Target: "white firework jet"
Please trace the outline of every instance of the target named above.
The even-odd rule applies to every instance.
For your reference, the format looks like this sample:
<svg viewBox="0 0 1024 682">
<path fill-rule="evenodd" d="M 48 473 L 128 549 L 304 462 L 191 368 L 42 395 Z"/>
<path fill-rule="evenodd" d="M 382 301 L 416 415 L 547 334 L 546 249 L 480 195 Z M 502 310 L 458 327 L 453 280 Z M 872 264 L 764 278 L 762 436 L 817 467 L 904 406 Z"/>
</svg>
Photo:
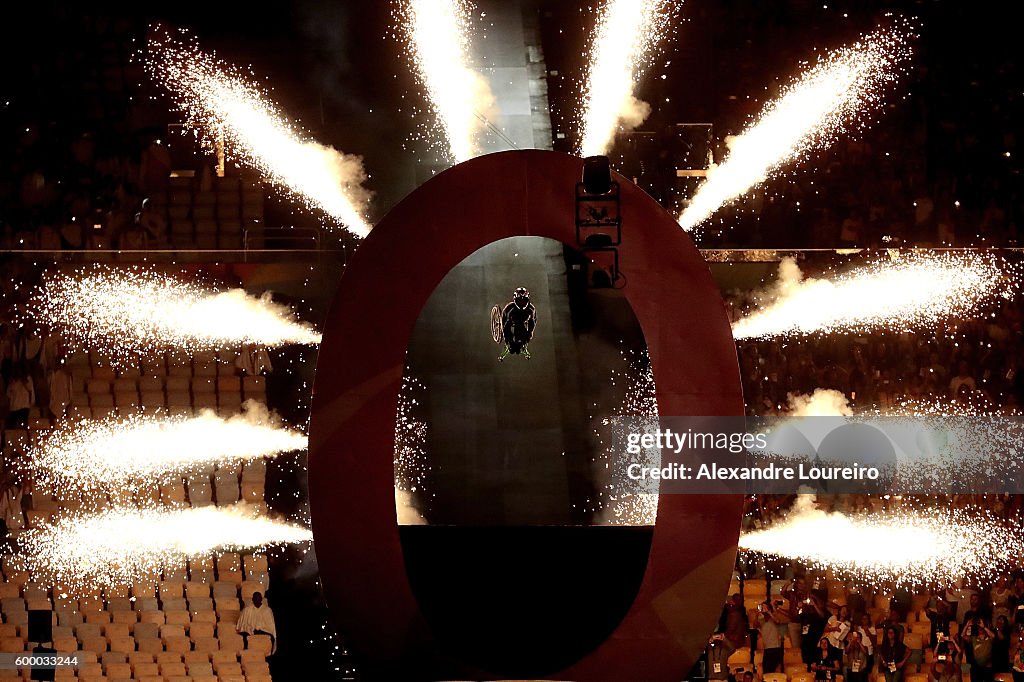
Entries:
<svg viewBox="0 0 1024 682">
<path fill-rule="evenodd" d="M 940 509 L 926 510 L 904 509 L 896 511 L 858 514 L 828 513 L 815 508 L 809 496 L 802 497 L 786 517 L 765 529 L 740 535 L 740 551 L 781 557 L 865 581 L 910 586 L 949 584 L 961 579 L 983 582 L 1006 570 L 1024 555 L 1024 545 L 1019 524 L 1007 525 L 983 509 Z"/>
<path fill-rule="evenodd" d="M 66 516 L 24 531 L 19 537 L 19 553 L 12 556 L 11 562 L 29 572 L 34 580 L 45 584 L 75 586 L 104 586 L 129 584 L 153 579 L 165 571 L 184 568 L 188 560 L 217 552 L 258 550 L 270 547 L 312 541 L 312 532 L 307 528 L 261 515 L 256 509 L 243 504 L 230 507 L 208 507 L 173 510 L 114 508 L 95 514 Z"/>
<path fill-rule="evenodd" d="M 713 170 L 679 218 L 680 226 L 689 231 L 701 224 L 723 205 L 742 195 L 787 164 L 806 157 L 810 152 L 829 146 L 851 129 L 863 129 L 867 125 L 864 112 L 877 107 L 889 89 L 906 70 L 911 54 L 910 31 L 903 21 L 896 21 L 895 27 L 882 28 L 864 36 L 853 44 L 826 54 L 788 85 L 776 99 L 768 103 L 756 120 L 734 139 L 729 154 L 722 164 Z"/>
<path fill-rule="evenodd" d="M 420 396 L 426 388 L 422 381 L 412 376 L 403 376 L 398 401 L 395 435 L 394 465 L 396 508 L 399 525 L 424 525 L 426 520 L 416 504 L 426 496 L 424 488 L 429 465 L 427 458 L 427 424 L 420 416 Z"/>
<path fill-rule="evenodd" d="M 669 28 L 672 4 L 669 0 L 607 0 L 599 14 L 596 33 L 590 51 L 587 78 L 585 85 L 580 150 L 582 156 L 605 155 L 610 147 L 618 131 L 633 129 L 642 123 L 650 113 L 649 105 L 635 97 L 635 89 L 654 54 L 655 48 Z"/>
<path fill-rule="evenodd" d="M 1014 268 L 1002 258 L 986 253 L 916 252 L 901 255 L 893 260 L 877 260 L 830 279 L 803 279 L 794 263 L 787 261 L 780 268 L 780 280 L 771 295 L 775 300 L 761 309 L 733 323 L 733 334 L 736 339 L 765 338 L 816 333 L 836 333 L 887 329 L 900 331 L 912 328 L 926 328 L 944 320 L 963 318 L 997 296 L 1008 296 L 1017 278 L 1010 274 Z"/>
<path fill-rule="evenodd" d="M 430 105 L 447 138 L 449 154 L 456 163 L 467 160 L 479 153 L 479 139 L 495 106 L 495 98 L 486 79 L 470 66 L 470 28 L 471 4 L 465 0 L 408 0 L 399 9 L 399 19 L 417 75 L 427 92 Z"/>
<path fill-rule="evenodd" d="M 273 302 L 267 293 L 257 298 L 240 289 L 218 290 L 139 267 L 117 269 L 99 266 L 68 273 L 48 273 L 30 299 L 26 312 L 31 321 L 58 331 L 73 349 L 94 349 L 115 358 L 177 349 L 186 352 L 206 351 L 249 344 L 272 347 L 294 344 L 318 345 L 322 337 L 312 326 L 296 319 L 291 308 Z"/>
<path fill-rule="evenodd" d="M 362 185 L 366 178 L 361 159 L 308 139 L 268 98 L 252 81 L 252 77 L 204 52 L 190 42 L 176 41 L 166 35 L 150 41 L 145 65 L 150 76 L 166 88 L 176 103 L 185 113 L 189 125 L 213 141 L 222 140 L 229 150 L 246 164 L 258 170 L 271 182 L 287 190 L 313 208 L 319 209 L 359 238 L 368 235 L 369 227 L 364 215 L 370 194 Z"/>
<path fill-rule="evenodd" d="M 881 490 L 894 494 L 988 494 L 1020 491 L 1024 485 L 1024 422 L 1019 411 L 997 410 L 993 404 L 978 393 L 952 400 L 929 398 L 897 398 L 883 408 L 875 406 L 854 411 L 843 394 L 833 390 L 817 389 L 810 395 L 788 395 L 788 417 L 770 421 L 769 433 L 778 429 L 765 450 L 753 452 L 755 459 L 765 458 L 792 466 L 799 462 L 809 466 L 871 463 L 880 470 Z M 853 452 L 841 447 L 831 452 L 840 456 L 837 460 L 819 449 L 823 439 L 841 425 L 859 425 L 873 427 L 870 433 L 884 436 L 884 441 L 866 440 Z M 806 436 L 808 440 L 793 439 L 794 429 Z"/>
<path fill-rule="evenodd" d="M 620 351 L 625 367 L 622 371 L 613 371 L 609 382 L 614 385 L 623 382 L 625 391 L 622 402 L 615 411 L 616 419 L 603 418 L 593 432 L 595 442 L 605 444 L 597 459 L 599 468 L 606 470 L 613 464 L 623 471 L 627 464 L 635 463 L 645 467 L 657 468 L 661 466 L 661 452 L 656 448 L 645 449 L 625 462 L 618 461 L 626 454 L 615 446 L 624 440 L 626 431 L 653 432 L 659 428 L 659 413 L 653 369 L 648 352 L 645 348 L 642 352 Z M 631 482 L 632 486 L 624 481 L 614 481 L 604 484 L 599 494 L 601 499 L 596 506 L 596 522 L 600 525 L 615 525 L 638 526 L 654 525 L 657 519 L 659 496 L 658 492 L 650 492 L 642 482 Z"/>
<path fill-rule="evenodd" d="M 953 399 L 937 399 L 907 398 L 898 399 L 885 409 L 871 410 L 880 416 L 878 421 L 887 425 L 890 435 L 900 446 L 899 459 L 893 479 L 893 489 L 910 492 L 946 491 L 977 494 L 1019 492 L 1024 481 L 1024 423 L 1019 412 L 1000 413 L 994 404 L 979 391 Z"/>
<path fill-rule="evenodd" d="M 72 489 L 119 491 L 142 482 L 163 483 L 201 469 L 249 461 L 307 448 L 307 439 L 304 434 L 281 426 L 270 416 L 265 407 L 250 403 L 244 413 L 228 418 L 220 417 L 208 410 L 195 417 L 139 415 L 129 417 L 62 422 L 30 450 L 29 467 L 37 487 L 57 491 Z"/>
</svg>

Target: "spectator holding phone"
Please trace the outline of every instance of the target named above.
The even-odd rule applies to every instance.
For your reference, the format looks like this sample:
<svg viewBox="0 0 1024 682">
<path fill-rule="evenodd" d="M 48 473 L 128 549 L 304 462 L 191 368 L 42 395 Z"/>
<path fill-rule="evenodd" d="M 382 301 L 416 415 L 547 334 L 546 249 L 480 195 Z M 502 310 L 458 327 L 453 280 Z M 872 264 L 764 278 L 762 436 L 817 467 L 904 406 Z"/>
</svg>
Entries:
<svg viewBox="0 0 1024 682">
<path fill-rule="evenodd" d="M 846 679 L 850 682 L 867 682 L 870 668 L 868 651 L 862 641 L 861 634 L 857 629 L 849 633 L 845 649 L 846 665 Z"/>
<path fill-rule="evenodd" d="M 993 678 L 993 648 L 995 635 L 983 618 L 974 615 L 967 623 L 961 639 L 965 657 L 970 664 L 970 676 L 971 682 L 991 682 Z"/>
<path fill-rule="evenodd" d="M 716 633 L 710 639 L 707 653 L 708 665 L 707 676 L 708 680 L 728 680 L 730 676 L 728 661 L 735 649 L 731 642 L 721 633 Z"/>
<path fill-rule="evenodd" d="M 769 599 L 759 605 L 757 617 L 759 622 L 758 629 L 764 652 L 762 667 L 762 673 L 782 672 L 784 656 L 784 640 L 789 621 L 788 615 L 783 608 L 783 601 L 779 600 L 773 604 Z"/>
<path fill-rule="evenodd" d="M 846 645 L 846 639 L 851 630 L 851 624 L 849 616 L 849 608 L 845 605 L 841 605 L 836 614 L 830 616 L 824 629 L 824 633 L 835 653 L 840 656 Z"/>
<path fill-rule="evenodd" d="M 801 652 L 803 663 L 809 667 L 818 659 L 818 642 L 824 635 L 825 627 L 830 616 L 823 601 L 819 595 L 811 593 L 804 601 L 800 609 Z"/>
<path fill-rule="evenodd" d="M 929 682 L 960 682 L 959 667 L 949 660 L 940 660 L 936 659 L 929 670 Z"/>
</svg>

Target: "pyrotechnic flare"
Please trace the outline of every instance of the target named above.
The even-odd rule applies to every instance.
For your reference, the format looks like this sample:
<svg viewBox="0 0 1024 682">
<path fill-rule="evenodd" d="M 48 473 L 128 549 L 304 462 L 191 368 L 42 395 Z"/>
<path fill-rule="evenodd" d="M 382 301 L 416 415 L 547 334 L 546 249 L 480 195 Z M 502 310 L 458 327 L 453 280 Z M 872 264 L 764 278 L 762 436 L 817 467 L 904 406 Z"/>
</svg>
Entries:
<svg viewBox="0 0 1024 682">
<path fill-rule="evenodd" d="M 888 424 L 902 425 L 905 434 L 912 434 L 912 441 L 905 435 L 899 455 L 902 460 L 893 484 L 894 489 L 910 491 L 948 490 L 959 493 L 1018 493 L 1024 481 L 1024 424 L 1018 411 L 1003 412 L 981 392 L 972 392 L 954 399 L 904 398 L 895 400 L 889 407 L 868 412 L 887 419 Z M 899 426 L 890 427 L 890 433 L 897 434 Z"/>
<path fill-rule="evenodd" d="M 615 412 L 618 417 L 628 417 L 634 426 L 629 426 L 648 433 L 659 429 L 659 414 L 653 370 L 648 351 L 637 354 L 621 352 L 625 365 L 625 371 L 613 371 L 611 381 L 613 385 L 621 381 L 625 384 L 625 396 Z M 595 522 L 601 525 L 626 525 L 633 526 L 654 525 L 657 518 L 659 494 L 647 492 L 643 483 L 637 483 L 632 491 L 617 483 L 608 483 L 600 493 L 602 499 Z M 598 461 L 606 469 L 612 461 L 618 466 L 623 453 L 616 451 L 615 442 L 623 440 L 621 435 L 617 438 L 607 433 L 607 427 L 622 429 L 626 428 L 621 419 L 611 420 L 606 418 L 601 420 L 601 428 L 593 428 L 594 441 L 601 444 L 607 437 L 609 441 L 600 453 Z M 656 448 L 644 449 L 628 462 L 656 468 L 661 467 L 661 451 Z"/>
<path fill-rule="evenodd" d="M 417 501 L 425 496 L 424 487 L 429 466 L 427 458 L 427 424 L 420 416 L 420 401 L 418 397 L 426 386 L 416 377 L 403 376 L 399 394 L 395 433 L 395 444 L 394 461 L 396 509 L 399 525 L 424 525 L 427 521 L 419 511 Z"/>
<path fill-rule="evenodd" d="M 211 350 L 248 344 L 273 347 L 289 344 L 319 344 L 321 337 L 310 324 L 295 320 L 291 308 L 272 302 L 268 294 L 257 299 L 241 289 L 218 291 L 141 268 L 116 269 L 97 267 L 70 274 L 48 274 L 29 302 L 28 314 L 36 322 L 58 330 L 72 347 L 96 349 L 116 358 L 138 353 L 157 352 L 176 349 L 188 352 Z"/>
<path fill-rule="evenodd" d="M 495 99 L 485 78 L 469 66 L 470 41 L 469 36 L 471 5 L 465 0 L 409 0 L 404 7 L 404 15 L 401 22 L 417 73 L 427 91 L 431 106 L 446 135 L 450 153 L 456 163 L 467 160 L 478 154 L 478 139 L 495 105 Z"/>
<path fill-rule="evenodd" d="M 229 150 L 262 173 L 272 182 L 288 190 L 312 207 L 320 209 L 360 238 L 369 233 L 369 227 L 363 215 L 370 194 L 361 186 L 366 178 L 360 157 L 344 154 L 330 147 L 305 139 L 303 135 L 251 81 L 251 77 L 191 45 L 163 37 L 150 41 L 146 67 L 151 76 L 169 90 L 177 105 L 186 113 L 189 124 L 213 140 L 223 139 Z"/>
<path fill-rule="evenodd" d="M 711 216 L 719 207 L 740 196 L 788 163 L 804 158 L 812 151 L 829 146 L 848 129 L 865 127 L 864 112 L 877 106 L 888 88 L 900 77 L 911 54 L 909 42 L 910 32 L 904 24 L 893 28 L 879 29 L 853 44 L 826 55 L 789 85 L 778 98 L 767 105 L 757 119 L 736 137 L 725 161 L 710 174 L 679 219 L 683 229 L 691 230 Z"/>
<path fill-rule="evenodd" d="M 733 334 L 736 339 L 761 338 L 798 334 L 864 331 L 880 328 L 903 330 L 914 327 L 929 327 L 942 320 L 963 317 L 997 295 L 1006 295 L 1011 279 L 1004 272 L 1010 265 L 988 254 L 951 254 L 916 253 L 904 255 L 894 261 L 878 261 L 831 279 L 801 279 L 800 270 L 789 260 L 780 267 L 780 278 L 774 293 L 775 300 L 763 309 L 733 323 Z"/>
<path fill-rule="evenodd" d="M 306 528 L 260 515 L 252 508 L 240 503 L 232 507 L 206 507 L 167 511 L 130 509 L 112 509 L 96 515 L 62 518 L 22 532 L 19 536 L 20 553 L 12 557 L 15 564 L 24 567 L 37 582 L 75 586 L 100 586 L 124 584 L 153 579 L 163 571 L 184 568 L 188 559 L 225 551 L 259 550 L 271 546 L 312 541 L 312 533 Z"/>
<path fill-rule="evenodd" d="M 308 438 L 302 433 L 281 427 L 263 407 L 252 402 L 247 404 L 245 413 L 225 419 L 208 410 L 193 418 L 162 416 L 137 416 L 61 423 L 32 449 L 29 463 L 37 487 L 59 491 L 70 487 L 82 489 L 123 490 L 143 481 L 162 483 L 200 469 L 237 462 L 244 462 L 306 448 Z"/>
<path fill-rule="evenodd" d="M 877 407 L 863 408 L 854 413 L 843 394 L 835 390 L 816 389 L 812 395 L 788 395 L 789 418 L 770 424 L 780 430 L 769 437 L 767 449 L 753 453 L 756 459 L 764 456 L 787 461 L 788 466 L 800 462 L 813 466 L 817 463 L 844 465 L 869 463 L 880 468 L 881 490 L 903 494 L 927 494 L 931 493 L 970 494 L 1017 493 L 1024 488 L 1024 423 L 1019 412 L 1000 410 L 979 392 L 953 400 L 909 398 L 896 399 L 883 409 Z M 871 427 L 863 433 L 885 436 L 879 440 L 859 439 L 855 448 L 845 439 L 834 441 L 823 451 L 821 445 L 826 436 L 843 424 Z M 794 437 L 797 431 L 808 438 Z"/>
<path fill-rule="evenodd" d="M 791 393 L 787 395 L 788 410 L 789 416 L 796 417 L 819 416 L 849 416 L 853 414 L 845 394 L 833 389 L 816 389 L 811 395 Z"/>
<path fill-rule="evenodd" d="M 641 124 L 650 113 L 650 105 L 634 97 L 634 90 L 649 62 L 655 47 L 662 38 L 669 25 L 669 0 L 607 0 L 599 15 L 596 35 L 591 48 L 587 80 L 584 89 L 585 111 L 582 122 L 581 156 L 606 155 L 617 131 L 632 129 Z"/>
<path fill-rule="evenodd" d="M 926 398 L 909 398 L 905 397 L 896 399 L 888 409 L 879 410 L 879 414 L 897 416 L 960 417 L 983 417 L 998 414 L 1009 417 L 1022 415 L 1019 408 L 1007 410 L 996 405 L 985 395 L 979 391 L 971 391 L 967 395 L 952 399 Z"/>
<path fill-rule="evenodd" d="M 934 510 L 929 512 L 907 509 L 893 512 L 851 515 L 824 512 L 815 508 L 806 495 L 802 497 L 784 520 L 766 529 L 741 535 L 739 545 L 741 550 L 787 558 L 875 583 L 894 583 L 903 585 L 948 584 L 963 578 L 983 583 L 1022 557 L 1021 529 L 1003 524 L 983 510 Z"/>
</svg>

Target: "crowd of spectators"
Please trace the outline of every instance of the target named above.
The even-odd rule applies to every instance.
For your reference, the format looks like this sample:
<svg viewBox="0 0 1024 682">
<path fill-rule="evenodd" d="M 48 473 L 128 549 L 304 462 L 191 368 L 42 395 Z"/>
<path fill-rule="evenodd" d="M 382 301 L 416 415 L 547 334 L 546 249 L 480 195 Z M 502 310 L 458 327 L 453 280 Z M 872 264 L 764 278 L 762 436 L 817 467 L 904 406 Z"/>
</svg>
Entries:
<svg viewBox="0 0 1024 682">
<path fill-rule="evenodd" d="M 962 578 L 951 583 L 912 587 L 874 583 L 866 579 L 843 580 L 831 573 L 768 557 L 743 557 L 737 569 L 749 591 L 758 582 L 765 597 L 755 605 L 736 592 L 726 603 L 708 647 L 708 678 L 715 679 L 739 678 L 737 665 L 724 665 L 733 653 L 744 646 L 763 651 L 757 675 L 785 672 L 792 675 L 793 667 L 785 662 L 786 647 L 799 652 L 799 665 L 820 681 L 835 680 L 840 675 L 850 682 L 864 682 L 877 676 L 888 682 L 902 682 L 908 674 L 927 674 L 929 682 L 955 682 L 968 675 L 972 682 L 991 682 L 997 674 L 1011 674 L 1016 682 L 1024 679 L 1024 570 L 1002 573 L 993 578 Z M 995 518 L 1011 524 L 1021 516 L 1021 496 L 1007 495 L 920 496 L 916 497 L 850 495 L 820 496 L 815 502 L 822 511 L 877 512 L 909 507 L 933 510 L 969 509 L 990 511 Z M 750 529 L 761 528 L 787 513 L 794 496 L 758 496 L 747 499 L 745 526 Z M 753 659 L 741 668 L 750 673 Z"/>
<path fill-rule="evenodd" d="M 216 185 L 215 160 L 209 154 L 193 154 L 176 193 L 170 190 L 172 164 L 170 144 L 156 132 L 147 129 L 126 141 L 105 133 L 102 129 L 80 132 L 54 124 L 44 130 L 33 122 L 15 137 L 0 173 L 0 251 L 38 250 L 43 251 L 116 249 L 121 250 L 161 249 L 184 244 L 171 244 L 167 205 L 178 196 L 186 202 L 182 209 L 190 211 L 192 195 L 206 195 L 212 205 Z"/>
<path fill-rule="evenodd" d="M 3 168 L 8 181 L 0 184 L 0 250 L 125 249 L 161 246 L 165 235 L 156 212 L 147 209 L 146 198 L 166 190 L 170 166 L 166 148 L 154 139 L 140 151 L 90 132 L 84 132 L 69 140 L 58 130 L 42 131 L 38 125 L 28 125 L 19 137 Z"/>
</svg>

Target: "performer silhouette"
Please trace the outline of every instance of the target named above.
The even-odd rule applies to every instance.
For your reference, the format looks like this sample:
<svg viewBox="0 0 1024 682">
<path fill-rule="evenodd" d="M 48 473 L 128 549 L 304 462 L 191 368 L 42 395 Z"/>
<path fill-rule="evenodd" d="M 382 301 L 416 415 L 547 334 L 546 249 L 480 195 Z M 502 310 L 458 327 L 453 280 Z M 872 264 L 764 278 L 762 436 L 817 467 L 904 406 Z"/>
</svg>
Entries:
<svg viewBox="0 0 1024 682">
<path fill-rule="evenodd" d="M 527 359 L 531 358 L 528 345 L 532 339 L 536 325 L 536 309 L 530 301 L 530 293 L 525 287 L 519 287 L 514 292 L 513 299 L 503 308 L 501 316 L 502 322 L 502 331 L 505 347 L 498 359 L 500 363 L 510 354 L 520 354 Z"/>
</svg>

